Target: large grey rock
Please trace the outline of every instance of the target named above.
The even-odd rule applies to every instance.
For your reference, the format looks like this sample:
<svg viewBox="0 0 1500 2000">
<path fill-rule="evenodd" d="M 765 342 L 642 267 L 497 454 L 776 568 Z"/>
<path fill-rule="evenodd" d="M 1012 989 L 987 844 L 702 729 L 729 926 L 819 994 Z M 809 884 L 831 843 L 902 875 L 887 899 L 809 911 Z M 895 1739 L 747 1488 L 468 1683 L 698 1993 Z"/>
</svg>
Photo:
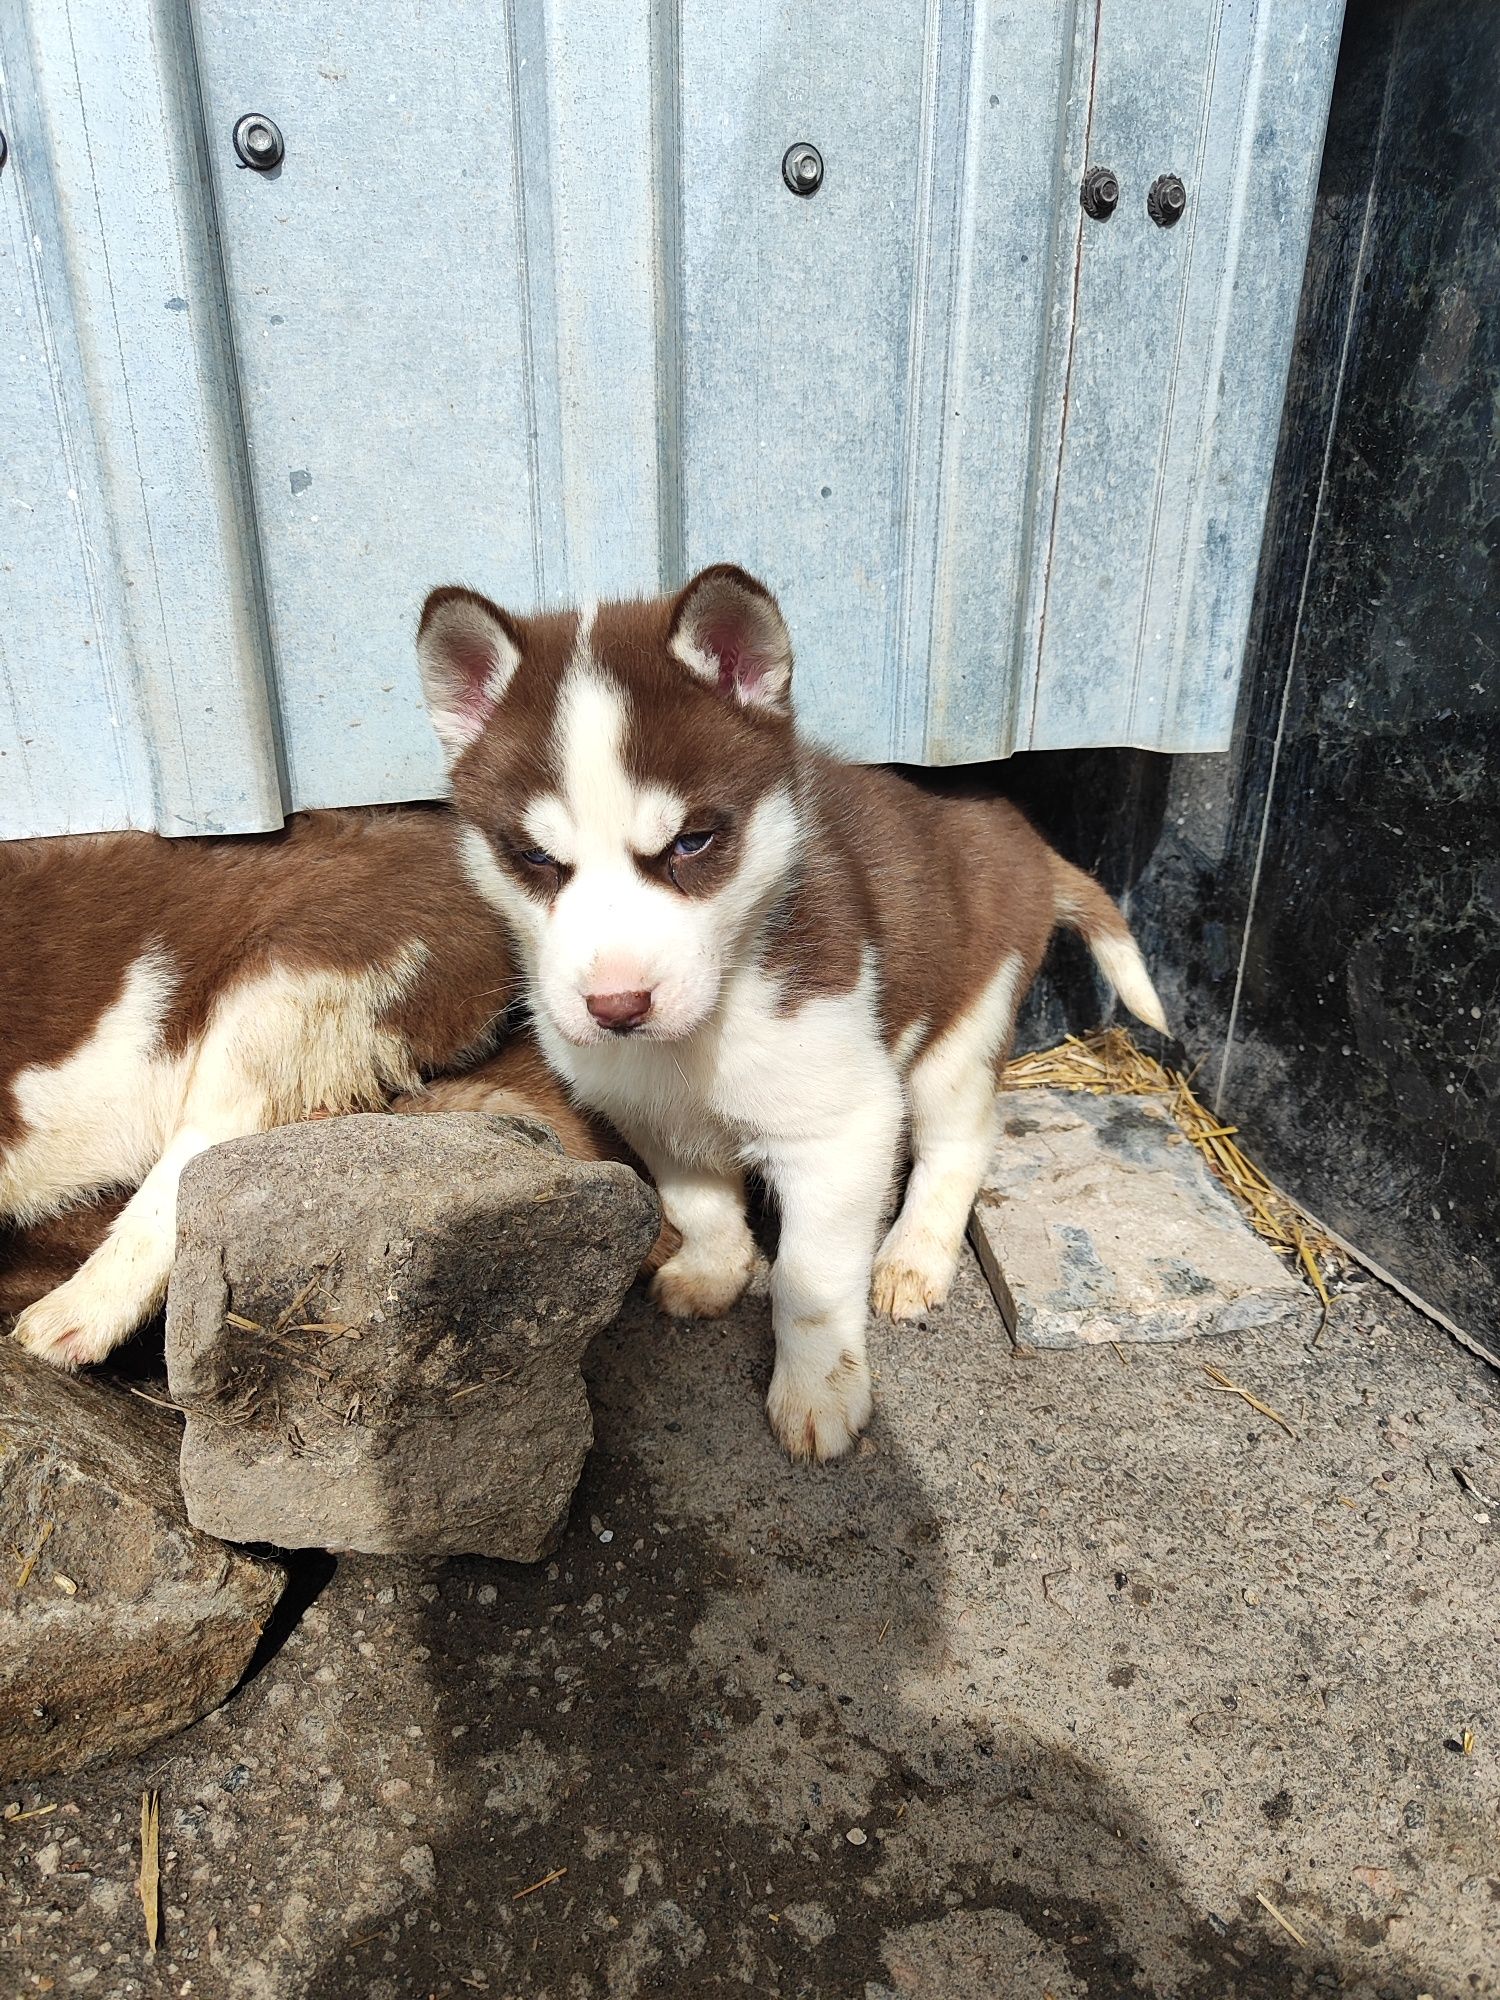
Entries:
<svg viewBox="0 0 1500 2000">
<path fill-rule="evenodd" d="M 197 1719 L 224 1699 L 242 1676 L 285 1582 L 281 1569 L 215 1543 L 189 1526 L 177 1482 L 177 1424 L 168 1415 L 122 1388 L 68 1379 L 0 1338 L 0 1777 L 11 1782 L 131 1753 Z"/>
<path fill-rule="evenodd" d="M 529 1562 L 548 1552 L 557 1538 L 593 1434 L 579 1363 L 593 1334 L 613 1317 L 660 1224 L 656 1194 L 626 1165 L 567 1159 L 545 1126 L 472 1112 L 406 1119 L 364 1115 L 290 1127 L 214 1148 L 189 1164 L 180 1189 L 178 1254 L 167 1305 L 167 1359 L 172 1396 L 187 1414 L 180 1474 L 190 1519 L 229 1540 L 390 1553 L 480 1553 Z"/>
<path fill-rule="evenodd" d="M 1297 1329 L 1316 1317 L 1316 1304 L 1306 1286 L 1254 1232 L 1165 1106 L 1149 1098 L 1030 1089 L 1001 1095 L 997 1147 L 975 1208 L 970 1234 L 1013 1338 L 1022 1345 L 1051 1349 L 1101 1342 L 1165 1341 L 1291 1321 Z"/>
</svg>

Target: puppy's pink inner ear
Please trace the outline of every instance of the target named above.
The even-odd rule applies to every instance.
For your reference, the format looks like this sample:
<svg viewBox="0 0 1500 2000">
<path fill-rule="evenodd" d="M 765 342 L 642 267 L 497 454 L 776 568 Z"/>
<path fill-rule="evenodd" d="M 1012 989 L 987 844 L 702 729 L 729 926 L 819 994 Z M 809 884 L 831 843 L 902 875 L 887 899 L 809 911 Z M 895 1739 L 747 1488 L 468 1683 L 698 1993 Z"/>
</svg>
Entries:
<svg viewBox="0 0 1500 2000">
<path fill-rule="evenodd" d="M 719 623 L 708 628 L 701 634 L 701 646 L 718 664 L 718 688 L 721 693 L 755 696 L 772 667 L 769 660 L 746 645 L 743 633 L 731 624 Z"/>
<path fill-rule="evenodd" d="M 433 726 L 451 762 L 480 734 L 520 661 L 520 639 L 508 616 L 474 592 L 450 587 L 430 594 L 417 633 L 417 654 L 424 694 Z"/>
<path fill-rule="evenodd" d="M 464 634 L 449 641 L 448 655 L 452 671 L 458 682 L 458 698 L 454 705 L 458 715 L 477 730 L 486 719 L 493 704 L 491 683 L 497 663 L 494 650 L 474 635 Z"/>
<path fill-rule="evenodd" d="M 730 565 L 720 565 L 701 572 L 685 589 L 675 607 L 669 639 L 670 650 L 696 677 L 738 705 L 785 715 L 792 665 L 790 641 L 776 601 L 762 585 Z"/>
</svg>

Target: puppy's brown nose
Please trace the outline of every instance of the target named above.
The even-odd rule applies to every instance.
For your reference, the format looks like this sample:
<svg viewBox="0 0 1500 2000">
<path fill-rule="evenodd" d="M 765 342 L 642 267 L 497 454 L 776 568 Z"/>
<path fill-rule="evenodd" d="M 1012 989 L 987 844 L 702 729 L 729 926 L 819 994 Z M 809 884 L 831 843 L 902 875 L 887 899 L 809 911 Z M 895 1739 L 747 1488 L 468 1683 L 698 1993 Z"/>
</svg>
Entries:
<svg viewBox="0 0 1500 2000">
<path fill-rule="evenodd" d="M 651 990 L 592 994 L 585 996 L 588 1010 L 593 1018 L 613 1031 L 625 1031 L 643 1022 L 651 1011 L 652 997 Z"/>
</svg>

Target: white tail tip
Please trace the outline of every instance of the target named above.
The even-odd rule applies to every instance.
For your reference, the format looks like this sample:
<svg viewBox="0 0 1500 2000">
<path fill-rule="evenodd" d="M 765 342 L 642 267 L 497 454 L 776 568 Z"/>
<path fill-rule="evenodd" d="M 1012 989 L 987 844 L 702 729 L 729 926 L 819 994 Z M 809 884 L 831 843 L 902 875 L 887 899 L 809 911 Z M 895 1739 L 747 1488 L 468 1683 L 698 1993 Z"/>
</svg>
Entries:
<svg viewBox="0 0 1500 2000">
<path fill-rule="evenodd" d="M 1149 1027 L 1164 1035 L 1171 1033 L 1162 1005 L 1151 980 L 1139 948 L 1130 935 L 1097 934 L 1089 940 L 1091 950 L 1100 969 L 1128 1010 Z"/>
</svg>

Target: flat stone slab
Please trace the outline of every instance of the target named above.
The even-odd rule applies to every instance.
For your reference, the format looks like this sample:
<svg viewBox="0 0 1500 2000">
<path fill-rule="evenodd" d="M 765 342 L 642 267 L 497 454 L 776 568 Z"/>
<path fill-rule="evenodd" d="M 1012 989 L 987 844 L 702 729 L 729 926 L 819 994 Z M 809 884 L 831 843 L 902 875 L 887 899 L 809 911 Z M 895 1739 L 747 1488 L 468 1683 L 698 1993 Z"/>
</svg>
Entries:
<svg viewBox="0 0 1500 2000">
<path fill-rule="evenodd" d="M 529 1562 L 551 1551 L 594 1434 L 580 1363 L 592 1336 L 613 1318 L 660 1224 L 658 1197 L 628 1165 L 568 1159 L 545 1125 L 471 1112 L 412 1117 L 356 1116 L 296 1125 L 214 1148 L 189 1163 L 180 1190 L 178 1255 L 168 1295 L 166 1352 L 171 1395 L 187 1416 L 179 1473 L 190 1519 L 226 1540 L 390 1554 L 482 1554 Z"/>
<path fill-rule="evenodd" d="M 1254 1232 L 1165 1106 L 1148 1097 L 1028 1089 L 1000 1094 L 997 1147 L 971 1219 L 971 1238 L 1012 1337 L 1019 1345 L 1056 1349 L 1104 1342 L 1169 1341 L 1316 1318 L 1316 1305 L 1304 1285 Z"/>
<path fill-rule="evenodd" d="M 177 1482 L 178 1425 L 170 1416 L 122 1388 L 64 1377 L 0 1337 L 0 1778 L 10 1783 L 134 1753 L 199 1718 L 225 1699 L 243 1675 L 286 1580 L 280 1567 L 225 1548 L 189 1526 Z"/>
</svg>

